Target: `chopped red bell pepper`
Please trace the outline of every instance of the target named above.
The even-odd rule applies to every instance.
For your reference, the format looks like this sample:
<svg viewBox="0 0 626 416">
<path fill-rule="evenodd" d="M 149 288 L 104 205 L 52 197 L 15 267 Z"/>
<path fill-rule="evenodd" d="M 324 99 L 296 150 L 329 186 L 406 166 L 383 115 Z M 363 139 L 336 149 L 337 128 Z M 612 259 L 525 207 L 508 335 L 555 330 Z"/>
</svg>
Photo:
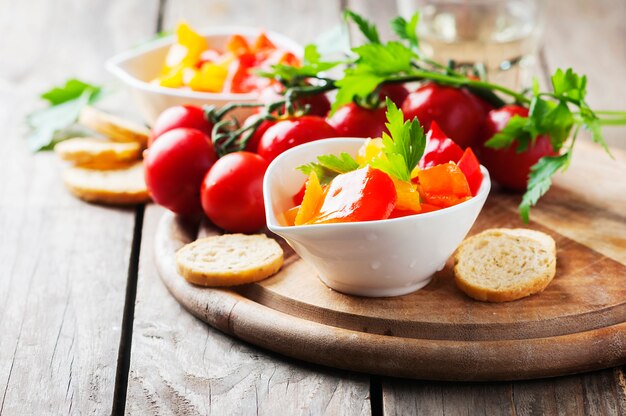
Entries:
<svg viewBox="0 0 626 416">
<path fill-rule="evenodd" d="M 427 134 L 427 142 L 423 157 L 422 158 L 419 163 L 419 167 L 423 169 L 437 165 L 447 163 L 451 161 L 457 163 L 463 155 L 463 150 L 451 139 L 444 133 L 435 121 L 433 121 Z"/>
<path fill-rule="evenodd" d="M 467 180 L 472 196 L 476 195 L 482 183 L 483 175 L 480 169 L 480 164 L 473 151 L 468 147 L 459 161 L 458 166 L 464 174 Z"/>
<path fill-rule="evenodd" d="M 309 223 L 349 222 L 367 221 L 387 219 L 394 208 L 397 198 L 396 191 L 393 180 L 385 173 L 368 165 L 364 167 L 335 177 L 329 186 L 318 216 Z"/>
<path fill-rule="evenodd" d="M 228 76 L 225 80 L 223 90 L 235 93 L 247 93 L 265 88 L 272 82 L 270 79 L 258 76 L 252 69 L 258 65 L 258 56 L 252 53 L 243 53 L 231 63 Z"/>
<path fill-rule="evenodd" d="M 471 192 L 466 177 L 458 166 L 454 163 L 445 163 L 422 170 L 418 173 L 421 190 L 421 194 L 427 203 L 441 207 L 448 207 L 463 202 L 471 197 Z"/>
</svg>

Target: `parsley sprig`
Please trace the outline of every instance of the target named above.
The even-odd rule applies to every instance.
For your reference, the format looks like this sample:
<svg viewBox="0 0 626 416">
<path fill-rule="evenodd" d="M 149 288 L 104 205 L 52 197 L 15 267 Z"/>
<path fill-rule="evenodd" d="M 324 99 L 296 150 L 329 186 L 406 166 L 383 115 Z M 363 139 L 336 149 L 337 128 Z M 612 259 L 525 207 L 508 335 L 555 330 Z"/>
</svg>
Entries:
<svg viewBox="0 0 626 416">
<path fill-rule="evenodd" d="M 402 111 L 388 98 L 386 99 L 387 111 L 387 121 L 386 125 L 390 135 L 384 132 L 382 136 L 383 144 L 383 153 L 384 157 L 376 158 L 369 163 L 373 167 L 379 169 L 396 178 L 403 181 L 411 181 L 411 171 L 416 167 L 424 152 L 426 143 L 424 132 L 417 118 L 405 121 Z"/>
<path fill-rule="evenodd" d="M 400 180 L 411 181 L 411 172 L 417 165 L 425 150 L 426 140 L 423 130 L 416 117 L 410 121 L 405 121 L 402 112 L 388 97 L 386 101 L 387 109 L 387 128 L 391 134 L 383 133 L 383 143 L 382 156 L 377 157 L 370 161 L 369 165 L 386 173 Z M 348 153 L 342 153 L 338 156 L 334 155 L 323 155 L 317 157 L 317 161 L 296 168 L 307 175 L 314 171 L 322 184 L 327 184 L 337 175 L 355 170 L 361 167 Z"/>
<path fill-rule="evenodd" d="M 593 111 L 585 100 L 587 93 L 587 77 L 569 69 L 559 69 L 552 75 L 550 91 L 541 91 L 536 81 L 531 91 L 518 92 L 475 76 L 485 74 L 476 67 L 472 77 L 456 69 L 453 64 L 445 65 L 427 59 L 422 52 L 416 30 L 419 20 L 418 13 L 408 20 L 400 17 L 392 20 L 391 25 L 400 41 L 382 42 L 375 25 L 352 11 L 347 11 L 345 17 L 356 24 L 368 42 L 351 49 L 352 57 L 347 63 L 343 76 L 334 83 L 338 90 L 331 112 L 352 101 L 360 102 L 376 91 L 382 83 L 426 81 L 457 87 L 464 87 L 497 107 L 510 102 L 529 107 L 529 117 L 514 116 L 504 129 L 487 142 L 488 147 L 504 148 L 515 144 L 518 152 L 526 152 L 539 135 L 548 135 L 556 156 L 548 156 L 541 159 L 531 169 L 527 189 L 518 208 L 523 221 L 529 221 L 530 209 L 550 188 L 554 174 L 567 169 L 578 133 L 582 129 L 587 130 L 594 142 L 598 143 L 612 157 L 602 134 L 602 125 L 626 125 L 626 111 Z M 395 171 L 400 165 L 399 152 L 390 152 L 391 158 L 387 157 L 387 162 L 377 161 L 378 166 L 385 168 L 387 172 L 399 178 L 406 178 L 406 171 Z"/>
<path fill-rule="evenodd" d="M 311 172 L 315 172 L 321 184 L 327 184 L 335 177 L 340 174 L 346 173 L 355 170 L 359 168 L 359 164 L 347 153 L 343 152 L 338 156 L 330 154 L 331 155 L 322 155 L 317 157 L 317 162 L 313 162 L 297 167 L 301 172 L 308 176 Z"/>
</svg>

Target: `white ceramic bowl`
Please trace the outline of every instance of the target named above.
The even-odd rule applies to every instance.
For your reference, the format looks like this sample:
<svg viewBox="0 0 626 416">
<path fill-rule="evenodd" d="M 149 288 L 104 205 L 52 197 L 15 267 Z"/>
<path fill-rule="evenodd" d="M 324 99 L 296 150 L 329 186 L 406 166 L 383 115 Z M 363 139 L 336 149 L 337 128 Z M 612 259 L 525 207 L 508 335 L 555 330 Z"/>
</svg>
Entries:
<svg viewBox="0 0 626 416">
<path fill-rule="evenodd" d="M 354 138 L 335 138 L 316 141 L 301 145 L 287 151 L 278 157 L 270 165 L 264 177 L 264 194 L 267 224 L 271 231 L 283 237 L 303 259 L 316 269 L 321 280 L 328 286 L 338 291 L 355 295 L 374 297 L 398 296 L 418 290 L 429 283 L 434 273 L 443 268 L 447 260 L 465 237 L 480 212 L 490 190 L 490 179 L 487 170 L 481 166 L 484 178 L 478 194 L 466 202 L 434 212 L 386 220 L 351 223 L 339 223 L 296 226 L 286 226 L 283 212 L 293 206 L 292 197 L 298 192 L 306 178 L 295 167 L 314 161 L 318 155 L 346 152 L 354 156 L 365 140 Z"/>
<path fill-rule="evenodd" d="M 150 83 L 160 72 L 164 64 L 167 52 L 174 40 L 173 36 L 169 36 L 119 54 L 109 59 L 106 63 L 106 68 L 129 87 L 146 122 L 151 126 L 162 111 L 169 107 L 184 104 L 200 105 L 211 104 L 220 107 L 231 102 L 253 103 L 257 101 L 257 94 L 215 93 L 202 92 L 164 87 Z M 230 36 L 239 33 L 251 41 L 262 31 L 257 28 L 230 26 L 222 26 L 200 31 L 208 41 L 210 47 L 222 50 Z M 267 36 L 277 47 L 293 53 L 297 56 L 302 56 L 303 49 L 301 45 L 286 36 L 270 31 L 266 31 Z M 251 113 L 252 109 L 240 109 L 231 113 L 241 120 Z"/>
</svg>

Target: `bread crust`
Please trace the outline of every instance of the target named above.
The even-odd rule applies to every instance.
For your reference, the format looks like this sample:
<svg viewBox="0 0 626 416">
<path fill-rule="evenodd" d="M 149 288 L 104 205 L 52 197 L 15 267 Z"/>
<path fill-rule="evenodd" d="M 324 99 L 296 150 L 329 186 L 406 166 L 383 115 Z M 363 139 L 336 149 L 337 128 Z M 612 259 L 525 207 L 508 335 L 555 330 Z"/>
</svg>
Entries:
<svg viewBox="0 0 626 416">
<path fill-rule="evenodd" d="M 279 271 L 283 264 L 283 251 L 275 240 L 268 238 L 263 234 L 252 235 L 236 234 L 225 234 L 225 235 L 206 237 L 195 241 L 182 247 L 176 254 L 177 271 L 188 281 L 196 285 L 218 287 L 233 286 L 260 281 L 273 275 Z M 243 250 L 265 255 L 255 258 L 248 257 L 249 262 L 244 266 L 234 266 L 240 258 L 237 252 Z M 214 260 L 219 260 L 221 264 L 216 264 Z"/>
<path fill-rule="evenodd" d="M 556 245 L 552 237 L 539 231 L 524 229 L 489 229 L 466 239 L 459 247 L 454 257 L 454 265 L 455 282 L 459 289 L 472 298 L 477 300 L 489 302 L 504 302 L 517 300 L 541 292 L 550 284 L 556 273 Z M 539 244 L 548 252 L 549 260 L 545 270 L 531 279 L 514 287 L 506 288 L 492 288 L 472 280 L 472 276 L 463 276 L 463 263 L 471 261 L 474 253 L 471 247 L 473 242 L 482 239 L 492 239 L 497 238 L 501 236 L 508 236 L 516 238 L 508 241 L 516 241 L 520 244 Z"/>
<path fill-rule="evenodd" d="M 106 170 L 97 170 L 80 167 L 68 167 L 63 174 L 63 181 L 68 190 L 77 197 L 85 201 L 116 205 L 127 205 L 148 202 L 150 198 L 143 177 L 143 162 L 136 162 L 122 169 Z"/>
<path fill-rule="evenodd" d="M 79 119 L 79 123 L 109 138 L 114 141 L 123 142 L 136 142 L 140 144 L 142 148 L 146 147 L 150 133 L 148 129 L 139 124 L 133 122 L 111 114 L 102 111 L 89 106 L 86 106 L 81 112 Z"/>
<path fill-rule="evenodd" d="M 62 159 L 81 167 L 86 167 L 92 169 L 118 169 L 123 167 L 128 164 L 141 158 L 141 144 L 134 142 L 115 142 L 97 138 L 81 137 L 66 140 L 57 144 L 54 149 L 57 154 Z"/>
</svg>

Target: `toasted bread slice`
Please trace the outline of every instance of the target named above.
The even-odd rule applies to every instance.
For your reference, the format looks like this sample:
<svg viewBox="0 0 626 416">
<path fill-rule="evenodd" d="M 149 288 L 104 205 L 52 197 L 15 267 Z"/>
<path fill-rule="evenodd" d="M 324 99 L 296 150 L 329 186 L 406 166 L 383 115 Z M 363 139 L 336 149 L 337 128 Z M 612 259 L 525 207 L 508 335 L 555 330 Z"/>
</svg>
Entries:
<svg viewBox="0 0 626 416">
<path fill-rule="evenodd" d="M 184 246 L 176 254 L 177 271 L 188 281 L 195 284 L 205 286 L 231 286 L 254 282 L 264 279 L 278 272 L 283 263 L 283 251 L 277 242 L 263 234 L 252 235 L 236 234 L 225 234 L 225 235 L 206 237 Z"/>
<path fill-rule="evenodd" d="M 86 166 L 92 169 L 112 169 L 119 168 L 121 164 L 126 164 L 141 158 L 141 147 L 139 143 L 133 142 L 115 142 L 104 139 L 85 137 L 83 138 L 74 138 L 63 141 L 57 144 L 54 149 L 61 159 L 65 160 L 82 167 Z"/>
<path fill-rule="evenodd" d="M 83 125 L 109 138 L 114 141 L 123 142 L 137 142 L 145 149 L 150 132 L 147 128 L 139 124 L 94 108 L 87 106 L 81 112 L 78 122 Z"/>
<path fill-rule="evenodd" d="M 136 162 L 122 169 L 104 170 L 97 170 L 78 167 L 70 167 L 63 173 L 63 179 L 66 186 L 74 195 L 86 201 L 118 205 L 136 204 L 146 202 L 150 200 L 144 179 L 143 162 Z"/>
<path fill-rule="evenodd" d="M 489 229 L 465 240 L 460 246 L 455 255 L 455 281 L 459 289 L 474 299 L 491 302 L 502 302 L 516 300 L 543 291 L 553 279 L 556 271 L 556 246 L 554 240 L 546 234 L 537 231 L 524 229 Z"/>
</svg>

